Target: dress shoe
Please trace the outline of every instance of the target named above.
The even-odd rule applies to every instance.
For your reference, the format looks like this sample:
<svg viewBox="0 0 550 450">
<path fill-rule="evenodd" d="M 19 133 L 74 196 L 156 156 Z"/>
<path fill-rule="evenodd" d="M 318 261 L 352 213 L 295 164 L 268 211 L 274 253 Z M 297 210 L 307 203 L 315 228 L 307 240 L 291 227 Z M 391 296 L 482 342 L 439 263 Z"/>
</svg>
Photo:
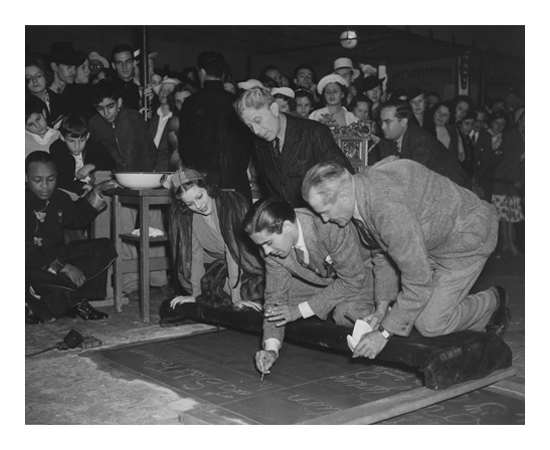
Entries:
<svg viewBox="0 0 550 450">
<path fill-rule="evenodd" d="M 490 318 L 489 322 L 487 323 L 485 331 L 496 335 L 502 339 L 506 333 L 509 326 L 511 313 L 510 312 L 506 305 L 507 301 L 507 294 L 505 289 L 500 286 L 496 285 L 491 287 L 491 288 L 495 294 L 497 301 L 497 306 Z"/>
<path fill-rule="evenodd" d="M 74 317 L 78 316 L 85 320 L 100 320 L 108 318 L 108 314 L 102 312 L 95 309 L 86 301 L 82 300 L 77 306 L 68 312 L 69 317 Z"/>
</svg>

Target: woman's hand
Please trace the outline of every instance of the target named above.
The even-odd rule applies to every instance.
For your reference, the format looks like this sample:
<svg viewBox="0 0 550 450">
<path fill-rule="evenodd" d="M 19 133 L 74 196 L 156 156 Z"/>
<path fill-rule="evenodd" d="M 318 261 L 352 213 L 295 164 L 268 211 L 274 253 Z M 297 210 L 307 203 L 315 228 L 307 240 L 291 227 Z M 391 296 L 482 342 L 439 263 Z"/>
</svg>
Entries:
<svg viewBox="0 0 550 450">
<path fill-rule="evenodd" d="M 182 295 L 176 297 L 170 301 L 170 306 L 173 310 L 177 305 L 185 303 L 195 303 L 196 301 L 194 297 L 192 296 L 182 296 Z"/>
<path fill-rule="evenodd" d="M 237 310 L 243 310 L 247 308 L 249 308 L 259 312 L 261 312 L 263 309 L 262 305 L 258 303 L 251 301 L 239 301 L 235 303 L 234 302 L 233 307 Z"/>
</svg>

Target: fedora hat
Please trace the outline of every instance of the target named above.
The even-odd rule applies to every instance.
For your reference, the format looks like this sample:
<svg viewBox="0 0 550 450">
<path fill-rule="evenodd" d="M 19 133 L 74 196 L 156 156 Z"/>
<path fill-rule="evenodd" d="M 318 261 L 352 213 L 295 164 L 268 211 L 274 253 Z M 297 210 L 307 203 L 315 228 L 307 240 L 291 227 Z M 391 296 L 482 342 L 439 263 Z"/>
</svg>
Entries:
<svg viewBox="0 0 550 450">
<path fill-rule="evenodd" d="M 70 42 L 54 42 L 50 48 L 50 58 L 51 62 L 72 66 L 78 66 L 82 64 L 87 57 L 79 57 Z"/>
<path fill-rule="evenodd" d="M 359 69 L 354 68 L 351 59 L 349 58 L 341 57 L 343 58 L 339 58 L 334 61 L 334 66 L 333 73 L 340 69 L 352 69 L 353 73 L 352 77 L 352 81 L 353 81 L 358 77 L 360 73 Z"/>
</svg>

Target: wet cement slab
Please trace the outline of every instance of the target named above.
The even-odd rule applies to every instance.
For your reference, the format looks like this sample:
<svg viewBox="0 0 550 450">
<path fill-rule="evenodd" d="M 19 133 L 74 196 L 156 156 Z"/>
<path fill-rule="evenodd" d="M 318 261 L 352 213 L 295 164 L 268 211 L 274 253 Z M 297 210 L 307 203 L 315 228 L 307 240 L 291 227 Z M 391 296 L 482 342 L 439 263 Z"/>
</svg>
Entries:
<svg viewBox="0 0 550 450">
<path fill-rule="evenodd" d="M 89 355 L 104 370 L 125 378 L 150 381 L 188 398 L 195 399 L 199 408 L 210 410 L 205 423 L 214 423 L 222 418 L 231 423 L 264 424 L 296 424 L 417 389 L 422 386 L 422 377 L 409 367 L 377 363 L 369 360 L 360 360 L 322 349 L 285 344 L 277 363 L 263 381 L 254 366 L 253 357 L 259 345 L 259 336 L 226 330 L 173 339 L 125 346 L 99 351 Z M 381 423 L 392 424 L 523 424 L 525 419 L 525 403 L 521 396 L 514 397 L 481 389 Z M 181 421 L 194 416 L 189 413 L 180 416 Z"/>
</svg>

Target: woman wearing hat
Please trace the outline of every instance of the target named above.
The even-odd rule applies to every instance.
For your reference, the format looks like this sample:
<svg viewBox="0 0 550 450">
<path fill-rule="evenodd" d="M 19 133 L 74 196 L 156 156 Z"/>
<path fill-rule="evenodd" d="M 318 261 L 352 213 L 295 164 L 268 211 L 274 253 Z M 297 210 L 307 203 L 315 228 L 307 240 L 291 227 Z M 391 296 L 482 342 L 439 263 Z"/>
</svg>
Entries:
<svg viewBox="0 0 550 450">
<path fill-rule="evenodd" d="M 320 109 L 314 111 L 310 114 L 309 118 L 326 124 L 332 126 L 346 127 L 353 123 L 358 121 L 357 117 L 343 106 L 343 102 L 346 97 L 349 86 L 347 82 L 342 76 L 333 73 L 326 76 L 321 79 L 318 84 L 317 89 L 324 99 L 326 106 Z"/>
<path fill-rule="evenodd" d="M 371 120 L 378 120 L 380 116 L 380 112 L 382 104 L 382 98 L 383 90 L 382 85 L 385 79 L 386 78 L 379 78 L 374 75 L 370 75 L 365 77 L 362 84 L 362 91 L 365 96 L 370 99 L 372 103 L 371 112 Z"/>
<path fill-rule="evenodd" d="M 209 305 L 224 306 L 232 305 L 238 308 L 251 307 L 260 311 L 263 297 L 264 281 L 264 267 L 258 249 L 243 231 L 242 221 L 250 205 L 241 193 L 220 190 L 202 174 L 190 168 L 182 168 L 172 175 L 172 181 L 177 203 L 171 207 L 169 232 L 170 240 L 173 246 L 173 266 L 177 268 L 178 278 L 181 285 L 192 296 L 179 296 L 170 301 L 171 308 L 175 308 L 178 304 L 195 301 Z"/>
</svg>

